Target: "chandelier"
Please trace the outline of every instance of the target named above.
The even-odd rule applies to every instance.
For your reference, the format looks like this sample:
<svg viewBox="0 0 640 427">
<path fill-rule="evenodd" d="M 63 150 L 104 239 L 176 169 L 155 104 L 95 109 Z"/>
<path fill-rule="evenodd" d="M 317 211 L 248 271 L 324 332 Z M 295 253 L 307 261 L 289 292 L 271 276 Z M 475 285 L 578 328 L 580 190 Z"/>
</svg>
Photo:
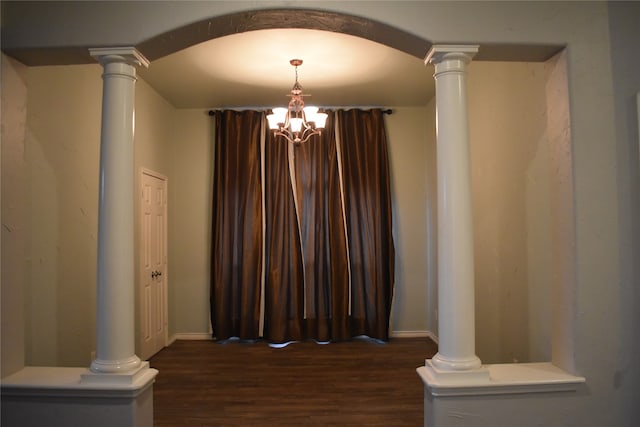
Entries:
<svg viewBox="0 0 640 427">
<path fill-rule="evenodd" d="M 319 108 L 311 106 L 305 106 L 303 99 L 302 88 L 298 81 L 298 67 L 304 62 L 300 59 L 291 59 L 290 64 L 295 67 L 295 82 L 289 95 L 290 99 L 289 104 L 287 108 L 272 108 L 272 114 L 267 115 L 270 129 L 274 131 L 274 136 L 281 136 L 295 145 L 299 145 L 309 140 L 314 135 L 320 135 L 322 130 L 325 126 L 327 114 L 318 112 Z"/>
</svg>

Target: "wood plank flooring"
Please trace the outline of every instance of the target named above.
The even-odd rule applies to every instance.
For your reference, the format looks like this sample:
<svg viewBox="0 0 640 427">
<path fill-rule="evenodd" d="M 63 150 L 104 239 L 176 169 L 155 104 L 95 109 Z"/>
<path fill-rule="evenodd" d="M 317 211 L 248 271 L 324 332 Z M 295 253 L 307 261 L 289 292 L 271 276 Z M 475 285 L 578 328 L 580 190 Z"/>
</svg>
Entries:
<svg viewBox="0 0 640 427">
<path fill-rule="evenodd" d="M 159 370 L 154 389 L 154 426 L 408 426 L 417 427 L 423 425 L 423 384 L 414 370 L 437 352 L 437 347 L 430 339 L 398 338 L 383 344 L 357 340 L 349 342 L 320 345 L 313 342 L 295 343 L 280 349 L 271 348 L 265 342 L 220 344 L 212 341 L 177 341 L 150 359 L 151 366 Z"/>
</svg>

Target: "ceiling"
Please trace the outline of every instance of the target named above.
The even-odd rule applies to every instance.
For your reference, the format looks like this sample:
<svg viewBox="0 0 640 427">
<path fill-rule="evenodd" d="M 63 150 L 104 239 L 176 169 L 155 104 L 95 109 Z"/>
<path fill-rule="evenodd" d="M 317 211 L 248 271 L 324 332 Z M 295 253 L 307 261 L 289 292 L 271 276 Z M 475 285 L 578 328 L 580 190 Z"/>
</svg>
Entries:
<svg viewBox="0 0 640 427">
<path fill-rule="evenodd" d="M 334 107 L 358 106 L 367 107 L 423 106 L 434 96 L 433 67 L 424 65 L 421 59 L 366 39 L 333 32 L 302 29 L 270 29 L 235 34 L 207 41 L 153 61 L 147 70 L 140 70 L 140 76 L 176 108 L 267 108 L 288 103 L 288 94 L 295 80 L 295 70 L 288 62 L 296 57 L 305 61 L 298 69 L 300 83 L 303 87 L 307 105 Z"/>
</svg>

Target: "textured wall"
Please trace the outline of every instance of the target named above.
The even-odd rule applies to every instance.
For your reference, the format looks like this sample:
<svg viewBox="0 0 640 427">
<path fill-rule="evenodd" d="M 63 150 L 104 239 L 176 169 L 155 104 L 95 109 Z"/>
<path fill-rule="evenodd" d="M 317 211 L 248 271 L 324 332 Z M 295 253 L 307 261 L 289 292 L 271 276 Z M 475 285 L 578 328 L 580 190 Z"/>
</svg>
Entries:
<svg viewBox="0 0 640 427">
<path fill-rule="evenodd" d="M 173 141 L 170 148 L 172 177 L 169 195 L 169 233 L 170 305 L 171 333 L 188 333 L 207 334 L 210 328 L 209 319 L 209 304 L 211 217 L 211 195 L 213 135 L 213 119 L 203 110 L 177 110 L 173 116 Z"/>
<path fill-rule="evenodd" d="M 549 195 L 550 187 L 544 63 L 514 63 L 472 62 L 468 72 L 468 93 L 474 229 L 476 296 L 476 332 L 477 354 L 484 363 L 506 363 L 550 360 L 550 317 L 551 239 Z"/>
<path fill-rule="evenodd" d="M 1 213 L 2 227 L 1 247 L 2 261 L 0 269 L 2 289 L 0 310 L 1 318 L 1 378 L 22 368 L 25 360 L 24 291 L 26 280 L 26 241 L 29 223 L 26 216 L 26 201 L 24 197 L 26 184 L 25 152 L 24 139 L 26 131 L 26 119 L 27 87 L 25 82 L 27 70 L 23 65 L 2 54 L 1 59 L 1 85 L 2 89 L 1 122 L 1 180 L 2 209 Z"/>
<path fill-rule="evenodd" d="M 95 345 L 95 316 L 97 239 L 98 177 L 101 107 L 101 66 L 92 66 L 34 67 L 28 69 L 28 98 L 27 131 L 25 144 L 28 185 L 25 194 L 31 226 L 27 240 L 27 284 L 25 288 L 26 325 L 26 365 L 76 366 L 87 365 Z"/>
<path fill-rule="evenodd" d="M 396 255 L 395 292 L 391 327 L 392 333 L 413 332 L 423 333 L 428 330 L 428 284 L 427 277 L 430 268 L 428 246 L 429 242 L 427 208 L 429 204 L 428 193 L 428 128 L 426 124 L 430 118 L 431 111 L 426 108 L 406 108 L 398 107 L 393 109 L 393 114 L 386 117 L 391 183 L 394 228 L 393 230 Z M 429 76 L 425 69 L 425 77 Z"/>
</svg>

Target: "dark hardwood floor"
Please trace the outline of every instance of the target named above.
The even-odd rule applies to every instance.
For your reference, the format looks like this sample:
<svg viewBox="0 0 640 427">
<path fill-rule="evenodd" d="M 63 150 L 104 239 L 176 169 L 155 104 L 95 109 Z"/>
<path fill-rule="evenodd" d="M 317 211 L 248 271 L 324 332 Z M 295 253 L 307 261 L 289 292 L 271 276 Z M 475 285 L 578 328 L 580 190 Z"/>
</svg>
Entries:
<svg viewBox="0 0 640 427">
<path fill-rule="evenodd" d="M 163 426 L 423 426 L 423 384 L 414 370 L 437 352 L 437 347 L 430 339 L 398 338 L 383 344 L 357 340 L 349 342 L 320 345 L 313 342 L 295 343 L 280 349 L 270 348 L 265 342 L 219 344 L 212 341 L 177 341 L 150 359 L 151 366 L 160 371 L 154 386 L 154 426 Z"/>
</svg>

